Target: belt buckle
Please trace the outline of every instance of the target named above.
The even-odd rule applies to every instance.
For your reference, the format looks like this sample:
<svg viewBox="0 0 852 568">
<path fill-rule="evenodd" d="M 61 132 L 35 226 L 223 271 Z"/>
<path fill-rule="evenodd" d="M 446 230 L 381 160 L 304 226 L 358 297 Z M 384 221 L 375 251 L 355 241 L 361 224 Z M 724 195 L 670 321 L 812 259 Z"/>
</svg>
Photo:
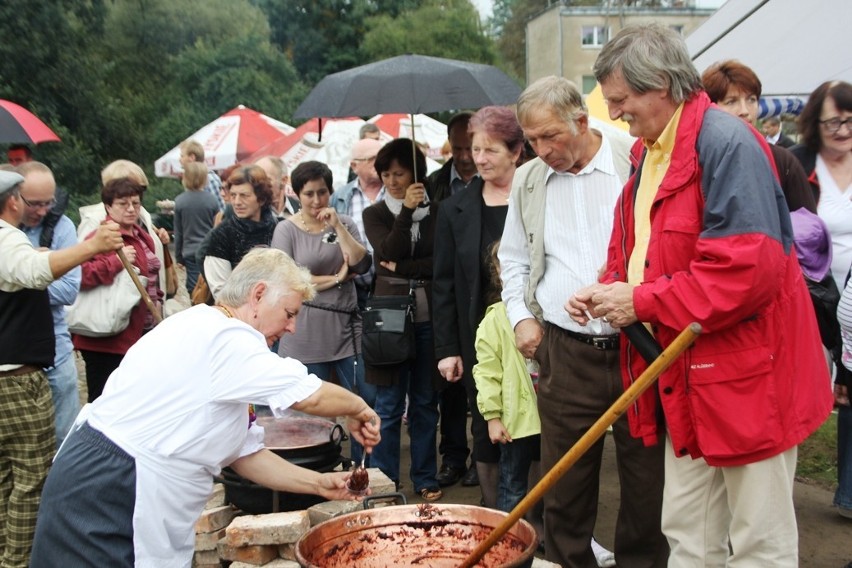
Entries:
<svg viewBox="0 0 852 568">
<path fill-rule="evenodd" d="M 592 337 L 592 344 L 596 349 L 601 350 L 606 350 L 609 346 L 612 338 L 604 337 Z"/>
</svg>

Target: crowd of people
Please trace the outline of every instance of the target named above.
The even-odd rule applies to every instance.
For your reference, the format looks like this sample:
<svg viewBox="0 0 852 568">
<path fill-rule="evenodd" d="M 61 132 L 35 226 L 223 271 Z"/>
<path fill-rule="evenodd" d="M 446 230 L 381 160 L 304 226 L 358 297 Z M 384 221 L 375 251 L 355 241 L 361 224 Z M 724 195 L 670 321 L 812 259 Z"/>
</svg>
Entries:
<svg viewBox="0 0 852 568">
<path fill-rule="evenodd" d="M 274 489 L 351 499 L 346 472 L 321 474 L 294 467 L 264 448 L 253 405 L 347 418 L 353 460 L 376 468 L 426 501 L 443 500 L 443 489 L 456 483 L 480 486 L 481 505 L 509 512 L 649 365 L 620 330 L 640 321 L 664 347 L 693 321 L 704 328 L 700 339 L 612 427 L 621 492 L 612 553 L 595 542 L 604 439 L 595 443 L 527 515 L 539 533 L 544 557 L 564 567 L 798 566 L 799 556 L 793 486 L 798 446 L 838 407 L 838 488 L 833 502 L 841 516 L 852 518 L 852 283 L 852 84 L 832 80 L 815 89 L 798 121 L 798 144 L 782 132 L 776 118 L 757 120 L 760 79 L 740 61 L 721 61 L 699 74 L 679 34 L 654 24 L 626 27 L 603 47 L 593 69 L 612 119 L 627 122 L 629 133 L 595 128 L 576 84 L 551 76 L 528 85 L 513 108 L 492 106 L 454 116 L 448 126 L 448 161 L 428 177 L 425 156 L 410 138 L 381 143 L 368 128 L 351 150 L 351 178 L 336 184 L 327 165 L 309 160 L 290 171 L 275 155 L 215 173 L 205 166 L 203 147 L 192 140 L 180 145 L 184 192 L 175 199 L 174 236 L 155 226 L 142 204 L 148 181 L 139 165 L 120 159 L 103 169 L 101 203 L 83 207 L 78 229 L 62 212 L 67 199 L 49 168 L 16 147 L 9 155 L 22 163 L 0 167 L 0 407 L 0 566 L 189 566 L 197 517 L 222 466 Z M 69 329 L 64 312 L 82 292 L 112 285 L 133 267 L 144 291 L 122 330 L 97 337 Z M 403 360 L 379 360 L 364 353 L 365 319 L 373 299 L 389 297 L 409 304 L 411 343 Z M 163 320 L 169 245 L 198 304 Z M 80 409 L 74 349 L 84 359 L 89 404 Z M 411 437 L 408 479 L 400 469 L 404 431 Z"/>
</svg>

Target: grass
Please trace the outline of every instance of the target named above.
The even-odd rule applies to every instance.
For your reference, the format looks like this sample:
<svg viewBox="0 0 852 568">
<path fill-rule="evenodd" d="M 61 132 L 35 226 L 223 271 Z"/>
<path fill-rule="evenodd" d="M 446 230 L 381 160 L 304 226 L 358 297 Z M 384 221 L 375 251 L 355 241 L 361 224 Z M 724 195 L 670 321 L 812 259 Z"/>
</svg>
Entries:
<svg viewBox="0 0 852 568">
<path fill-rule="evenodd" d="M 837 413 L 832 413 L 824 424 L 813 434 L 799 446 L 797 470 L 796 475 L 799 480 L 833 491 L 837 485 Z"/>
</svg>

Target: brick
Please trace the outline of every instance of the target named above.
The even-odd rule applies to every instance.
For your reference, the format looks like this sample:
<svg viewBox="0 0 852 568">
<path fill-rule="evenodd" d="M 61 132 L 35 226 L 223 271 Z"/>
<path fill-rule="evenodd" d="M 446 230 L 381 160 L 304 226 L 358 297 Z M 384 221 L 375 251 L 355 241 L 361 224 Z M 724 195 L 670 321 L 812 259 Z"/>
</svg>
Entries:
<svg viewBox="0 0 852 568">
<path fill-rule="evenodd" d="M 296 561 L 296 544 L 283 544 L 278 546 L 279 556 L 283 559 L 294 561 Z"/>
<path fill-rule="evenodd" d="M 232 561 L 238 561 L 254 565 L 261 565 L 265 564 L 279 556 L 277 545 L 250 545 L 239 547 L 229 545 L 226 536 L 218 542 L 217 548 L 220 558 Z"/>
<path fill-rule="evenodd" d="M 343 514 L 354 512 L 363 508 L 363 504 L 359 501 L 337 500 L 320 503 L 312 506 L 307 511 L 311 526 L 315 526 L 320 523 Z"/>
<path fill-rule="evenodd" d="M 225 529 L 223 528 L 217 531 L 206 533 L 197 533 L 195 540 L 195 551 L 202 551 L 215 550 L 217 546 L 218 541 L 225 536 Z"/>
<path fill-rule="evenodd" d="M 300 568 L 300 566 L 297 562 L 278 558 L 264 565 L 263 568 Z M 235 562 L 230 565 L 230 568 L 255 568 L 255 566 L 253 565 L 241 562 Z"/>
<path fill-rule="evenodd" d="M 304 511 L 297 511 L 293 512 L 277 513 L 263 515 L 249 515 L 236 518 L 228 527 L 226 533 L 226 540 L 229 545 L 237 547 L 249 545 L 278 544 L 294 543 L 310 528 L 308 512 Z"/>
<path fill-rule="evenodd" d="M 225 505 L 225 493 L 224 484 L 218 483 L 213 485 L 213 490 L 204 509 L 206 510 L 215 508 L 220 507 Z"/>
<path fill-rule="evenodd" d="M 394 482 L 389 478 L 378 468 L 368 468 L 368 472 L 370 481 L 371 496 L 376 496 L 396 492 L 396 487 Z"/>
<path fill-rule="evenodd" d="M 213 550 L 211 551 L 196 551 L 193 556 L 194 564 L 199 565 L 209 564 L 220 565 L 220 559 L 217 550 Z"/>
<path fill-rule="evenodd" d="M 217 531 L 228 526 L 235 516 L 235 510 L 229 505 L 215 508 L 203 511 L 200 517 L 196 523 L 195 533 L 208 533 Z"/>
</svg>

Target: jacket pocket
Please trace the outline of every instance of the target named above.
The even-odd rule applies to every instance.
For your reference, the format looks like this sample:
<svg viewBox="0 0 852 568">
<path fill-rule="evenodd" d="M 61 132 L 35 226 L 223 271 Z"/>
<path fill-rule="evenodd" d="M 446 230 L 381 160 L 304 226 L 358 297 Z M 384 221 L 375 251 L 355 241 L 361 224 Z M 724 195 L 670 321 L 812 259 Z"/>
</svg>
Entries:
<svg viewBox="0 0 852 568">
<path fill-rule="evenodd" d="M 660 269 L 662 274 L 669 275 L 686 269 L 694 256 L 694 250 L 700 234 L 701 222 L 694 218 L 683 216 L 670 216 L 663 218 L 661 230 L 662 234 L 657 242 L 659 246 Z"/>
<path fill-rule="evenodd" d="M 688 372 L 688 399 L 699 447 L 704 457 L 728 458 L 743 456 L 775 447 L 782 441 L 783 435 L 774 378 L 772 356 L 767 348 L 760 346 L 737 351 L 706 355 L 695 354 L 691 359 Z"/>
</svg>

